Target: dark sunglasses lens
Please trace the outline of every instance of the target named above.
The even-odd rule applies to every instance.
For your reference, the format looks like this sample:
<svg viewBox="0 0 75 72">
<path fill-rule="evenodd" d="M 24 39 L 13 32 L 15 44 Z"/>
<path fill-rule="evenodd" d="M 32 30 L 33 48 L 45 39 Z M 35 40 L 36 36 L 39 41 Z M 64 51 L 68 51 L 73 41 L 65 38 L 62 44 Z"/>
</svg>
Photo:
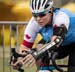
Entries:
<svg viewBox="0 0 75 72">
<path fill-rule="evenodd" d="M 41 14 L 38 16 L 43 17 L 47 14 Z"/>
<path fill-rule="evenodd" d="M 47 14 L 33 14 L 34 17 L 39 17 L 37 16 L 42 17 L 43 17 Z"/>
<path fill-rule="evenodd" d="M 38 15 L 37 14 L 33 14 L 34 17 L 38 17 Z"/>
</svg>

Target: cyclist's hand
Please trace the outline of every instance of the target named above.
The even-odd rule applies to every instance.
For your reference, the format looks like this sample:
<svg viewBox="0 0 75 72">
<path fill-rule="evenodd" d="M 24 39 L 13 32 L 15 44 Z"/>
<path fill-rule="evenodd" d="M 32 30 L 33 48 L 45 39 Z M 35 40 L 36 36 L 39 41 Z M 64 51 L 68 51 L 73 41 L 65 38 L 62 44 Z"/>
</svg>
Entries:
<svg viewBox="0 0 75 72">
<path fill-rule="evenodd" d="M 15 69 L 19 68 L 18 67 L 18 65 L 24 65 L 28 67 L 28 66 L 32 66 L 37 63 L 36 62 L 36 61 L 34 57 L 30 54 L 29 54 L 23 58 L 21 58 L 21 59 L 16 61 L 15 63 L 11 63 L 11 66 Z"/>
<path fill-rule="evenodd" d="M 32 66 L 37 63 L 36 62 L 36 61 L 34 57 L 30 54 L 27 55 L 27 56 L 22 59 L 22 64 L 24 64 L 26 66 Z"/>
<path fill-rule="evenodd" d="M 36 61 L 34 57 L 30 54 L 27 53 L 30 52 L 31 49 L 26 47 L 22 45 L 21 44 L 20 51 L 19 50 L 20 54 L 24 55 L 22 54 L 27 55 L 23 58 L 19 58 L 21 59 L 17 61 L 13 64 L 11 65 L 14 67 L 16 67 L 19 63 L 23 65 L 30 66 L 34 65 Z"/>
<path fill-rule="evenodd" d="M 18 57 L 16 61 L 14 63 L 12 60 L 11 66 L 15 69 L 17 69 L 19 65 L 23 65 L 24 64 L 23 61 L 23 57 Z M 28 52 L 29 50 L 30 52 L 30 49 L 22 45 L 21 46 L 18 53 L 26 56 Z M 13 61 L 15 59 L 14 57 Z"/>
<path fill-rule="evenodd" d="M 35 59 L 31 54 L 27 54 L 27 56 L 22 59 L 20 60 L 22 60 L 22 64 L 27 66 L 31 66 L 35 64 L 36 60 Z M 26 52 L 30 51 L 30 48 L 27 48 L 22 45 L 20 48 L 20 53 L 24 54 L 25 53 L 26 55 Z"/>
</svg>

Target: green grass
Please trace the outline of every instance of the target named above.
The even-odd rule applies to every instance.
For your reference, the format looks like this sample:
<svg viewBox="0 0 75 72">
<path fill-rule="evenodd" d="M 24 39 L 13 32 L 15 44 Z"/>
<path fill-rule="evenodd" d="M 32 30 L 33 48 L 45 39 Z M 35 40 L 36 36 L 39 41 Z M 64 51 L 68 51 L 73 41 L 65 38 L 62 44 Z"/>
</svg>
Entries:
<svg viewBox="0 0 75 72">
<path fill-rule="evenodd" d="M 3 48 L 2 47 L 0 47 L 0 72 L 18 72 L 19 71 L 14 70 L 10 67 L 10 65 L 9 65 L 9 60 L 10 60 L 10 48 L 9 47 L 5 47 L 5 49 L 4 49 L 4 56 L 6 57 L 3 59 Z M 31 68 L 25 67 L 25 66 L 23 68 L 25 70 L 25 72 L 36 72 L 36 66 L 32 67 Z M 61 62 L 63 63 L 64 62 L 64 64 L 67 64 L 67 60 L 65 59 L 64 61 L 62 60 L 61 61 L 59 60 L 59 61 L 57 61 L 58 64 L 61 64 Z M 57 71 L 54 71 L 54 72 L 57 72 Z M 4 66 L 3 66 L 4 63 Z M 63 61 L 63 62 L 62 61 Z"/>
</svg>

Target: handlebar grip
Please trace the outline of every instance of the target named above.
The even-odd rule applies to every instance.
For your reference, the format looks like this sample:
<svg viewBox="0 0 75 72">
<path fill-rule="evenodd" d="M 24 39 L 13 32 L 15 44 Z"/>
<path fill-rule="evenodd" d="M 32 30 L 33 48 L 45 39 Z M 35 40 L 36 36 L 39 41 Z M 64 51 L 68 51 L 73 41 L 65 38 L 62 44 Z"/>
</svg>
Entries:
<svg viewBox="0 0 75 72">
<path fill-rule="evenodd" d="M 25 55 L 22 55 L 16 52 L 15 49 L 16 48 L 11 48 L 11 54 L 10 63 L 9 61 L 10 65 L 12 61 L 14 63 L 17 61 L 18 57 L 25 57 Z M 24 72 L 24 69 L 20 68 L 22 67 L 22 64 L 20 63 L 18 64 L 17 65 L 17 69 L 14 70 L 18 70 L 20 72 Z"/>
</svg>

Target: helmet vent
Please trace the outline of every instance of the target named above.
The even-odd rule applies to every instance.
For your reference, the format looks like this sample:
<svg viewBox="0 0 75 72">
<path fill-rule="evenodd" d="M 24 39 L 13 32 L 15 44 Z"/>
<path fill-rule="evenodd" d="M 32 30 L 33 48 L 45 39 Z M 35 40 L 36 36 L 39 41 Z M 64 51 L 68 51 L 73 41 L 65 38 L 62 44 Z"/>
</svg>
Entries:
<svg viewBox="0 0 75 72">
<path fill-rule="evenodd" d="M 47 4 L 46 6 L 45 4 L 45 8 L 48 8 L 49 4 Z"/>
<path fill-rule="evenodd" d="M 39 10 L 41 2 L 40 1 L 42 0 L 39 0 L 38 7 Z"/>
<path fill-rule="evenodd" d="M 36 6 L 37 0 L 35 0 L 35 8 L 36 10 Z"/>
<path fill-rule="evenodd" d="M 33 1 L 32 3 L 32 8 L 34 11 Z"/>
<path fill-rule="evenodd" d="M 45 2 L 45 0 L 43 0 L 42 7 Z"/>
</svg>

